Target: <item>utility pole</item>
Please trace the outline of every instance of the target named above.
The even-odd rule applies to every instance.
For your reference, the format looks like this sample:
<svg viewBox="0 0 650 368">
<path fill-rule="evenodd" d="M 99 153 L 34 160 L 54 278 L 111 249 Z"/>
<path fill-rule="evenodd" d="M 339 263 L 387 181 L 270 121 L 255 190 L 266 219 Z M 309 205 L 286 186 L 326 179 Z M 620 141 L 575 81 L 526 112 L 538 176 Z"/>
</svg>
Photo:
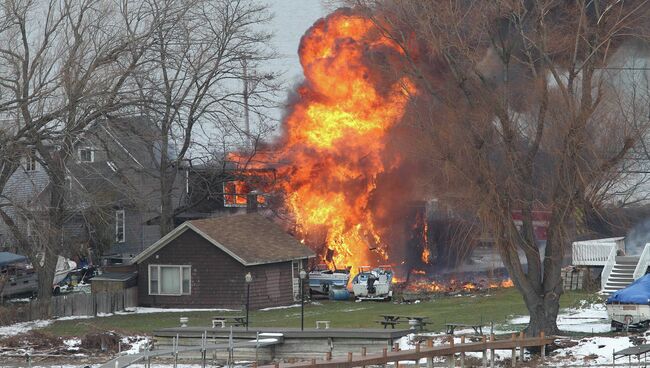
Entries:
<svg viewBox="0 0 650 368">
<path fill-rule="evenodd" d="M 249 108 L 249 87 L 247 67 L 247 55 L 244 55 L 242 60 L 243 74 L 243 90 L 244 112 L 244 120 L 245 126 L 244 128 L 246 137 L 246 141 L 249 146 L 248 148 L 252 148 L 252 145 L 250 131 Z"/>
</svg>

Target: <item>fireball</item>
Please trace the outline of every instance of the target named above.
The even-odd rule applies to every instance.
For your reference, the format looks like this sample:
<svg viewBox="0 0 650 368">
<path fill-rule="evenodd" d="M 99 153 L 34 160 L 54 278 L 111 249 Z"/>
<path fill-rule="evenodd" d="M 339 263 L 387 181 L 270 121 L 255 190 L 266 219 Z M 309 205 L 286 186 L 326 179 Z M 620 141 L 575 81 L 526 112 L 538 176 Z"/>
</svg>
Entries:
<svg viewBox="0 0 650 368">
<path fill-rule="evenodd" d="M 351 267 L 355 269 L 362 265 L 372 265 L 387 259 L 388 255 L 380 227 L 370 207 L 379 176 L 400 161 L 400 157 L 383 158 L 382 153 L 387 143 L 389 130 L 402 118 L 412 87 L 407 77 L 388 82 L 370 66 L 370 55 L 383 55 L 401 53 L 400 48 L 380 32 L 371 20 L 348 11 L 338 11 L 316 23 L 302 38 L 299 53 L 306 80 L 298 90 L 299 98 L 284 121 L 285 141 L 280 150 L 280 159 L 291 163 L 291 168 L 287 170 L 282 190 L 285 194 L 285 205 L 296 221 L 298 234 L 312 245 L 324 245 L 323 257 L 331 267 Z"/>
</svg>

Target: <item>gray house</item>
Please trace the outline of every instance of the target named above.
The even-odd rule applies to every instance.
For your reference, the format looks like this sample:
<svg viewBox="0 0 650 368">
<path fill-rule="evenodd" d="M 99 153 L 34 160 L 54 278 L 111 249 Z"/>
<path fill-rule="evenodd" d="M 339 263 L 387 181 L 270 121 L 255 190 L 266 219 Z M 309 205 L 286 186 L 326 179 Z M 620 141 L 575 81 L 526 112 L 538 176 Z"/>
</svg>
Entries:
<svg viewBox="0 0 650 368">
<path fill-rule="evenodd" d="M 17 225 L 22 228 L 27 236 L 30 236 L 33 226 L 33 220 L 29 220 L 23 212 L 44 208 L 43 200 L 49 180 L 47 175 L 37 160 L 34 152 L 26 152 L 17 171 L 10 177 L 0 197 L 0 204 L 11 202 L 12 206 L 4 207 L 4 209 Z M 0 249 L 15 251 L 13 244 L 14 241 L 8 226 L 0 219 Z"/>
<path fill-rule="evenodd" d="M 70 198 L 67 198 L 67 206 L 74 209 L 66 224 L 67 241 L 72 242 L 68 248 L 81 250 L 93 247 L 113 262 L 129 259 L 158 240 L 160 236 L 159 226 L 150 220 L 159 216 L 160 200 L 160 172 L 159 168 L 161 135 L 155 124 L 141 116 L 125 116 L 115 118 L 98 120 L 76 141 L 72 158 L 67 165 Z M 45 208 L 48 198 L 48 177 L 36 159 L 27 155 L 22 166 L 11 178 L 2 195 L 16 205 L 10 214 L 29 236 L 32 220 L 21 214 L 19 208 L 24 208 L 26 213 L 36 213 Z M 179 168 L 173 190 L 173 203 L 175 207 L 182 207 L 187 199 L 187 169 Z M 13 240 L 6 225 L 0 221 L 0 247 L 11 249 Z"/>
</svg>

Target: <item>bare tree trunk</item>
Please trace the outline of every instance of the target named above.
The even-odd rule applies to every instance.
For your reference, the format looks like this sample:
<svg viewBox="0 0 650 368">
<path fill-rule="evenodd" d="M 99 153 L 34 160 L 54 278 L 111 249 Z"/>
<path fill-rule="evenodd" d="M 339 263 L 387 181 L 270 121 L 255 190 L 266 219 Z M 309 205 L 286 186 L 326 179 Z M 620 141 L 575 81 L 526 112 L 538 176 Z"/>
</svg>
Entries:
<svg viewBox="0 0 650 368">
<path fill-rule="evenodd" d="M 51 300 L 53 292 L 53 283 L 58 256 L 48 246 L 42 254 L 43 256 L 43 261 L 42 266 L 36 263 L 35 267 L 38 278 L 38 312 L 40 318 L 50 318 L 50 312 Z M 35 260 L 39 258 L 31 258 Z"/>
<path fill-rule="evenodd" d="M 525 330 L 526 335 L 532 337 L 539 336 L 542 331 L 547 337 L 559 333 L 556 321 L 559 310 L 559 294 L 554 290 L 549 291 L 540 296 L 529 290 L 520 290 L 524 298 L 525 303 L 530 315 L 530 320 Z"/>
<path fill-rule="evenodd" d="M 175 176 L 175 171 L 172 170 L 161 170 L 160 191 L 161 200 L 160 219 L 160 233 L 161 237 L 164 236 L 173 230 L 174 226 L 174 220 L 173 191 L 173 187 Z M 172 171 L 172 173 L 167 172 Z"/>
</svg>

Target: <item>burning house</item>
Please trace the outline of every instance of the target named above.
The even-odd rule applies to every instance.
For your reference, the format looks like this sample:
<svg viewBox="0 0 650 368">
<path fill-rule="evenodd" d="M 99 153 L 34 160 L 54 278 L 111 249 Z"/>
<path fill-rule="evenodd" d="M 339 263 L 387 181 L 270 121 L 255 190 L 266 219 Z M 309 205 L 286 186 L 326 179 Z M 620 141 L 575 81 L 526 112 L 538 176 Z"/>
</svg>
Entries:
<svg viewBox="0 0 650 368">
<path fill-rule="evenodd" d="M 379 31 L 371 20 L 356 14 L 351 9 L 341 9 L 316 22 L 302 38 L 299 53 L 305 79 L 292 97 L 283 122 L 282 137 L 254 160 L 247 154 L 232 154 L 229 158 L 233 164 L 242 169 L 240 178 L 223 184 L 223 203 L 225 208 L 244 207 L 262 187 L 261 193 L 274 193 L 269 196 L 256 197 L 260 203 L 274 210 L 293 234 L 317 253 L 321 262 L 332 268 L 350 268 L 355 272 L 362 266 L 389 264 L 395 268 L 397 281 L 408 280 L 414 270 L 431 279 L 438 265 L 446 266 L 465 256 L 462 252 L 450 251 L 452 239 L 462 233 L 463 247 L 470 247 L 477 241 L 471 236 L 472 225 L 455 216 L 441 215 L 427 177 L 435 174 L 416 144 L 417 131 L 399 124 L 407 112 L 408 99 L 417 92 L 408 76 L 395 75 L 387 68 L 404 52 Z M 273 179 L 259 183 L 259 174 L 266 170 L 273 171 Z"/>
<path fill-rule="evenodd" d="M 263 209 L 269 207 L 271 199 L 271 189 L 276 179 L 276 169 L 270 165 L 263 168 L 251 168 L 245 169 L 237 166 L 232 162 L 226 160 L 219 162 L 212 162 L 191 166 L 187 173 L 186 184 L 187 199 L 185 205 L 177 209 L 174 214 L 175 226 L 179 226 L 186 221 L 234 214 L 259 208 Z"/>
</svg>

